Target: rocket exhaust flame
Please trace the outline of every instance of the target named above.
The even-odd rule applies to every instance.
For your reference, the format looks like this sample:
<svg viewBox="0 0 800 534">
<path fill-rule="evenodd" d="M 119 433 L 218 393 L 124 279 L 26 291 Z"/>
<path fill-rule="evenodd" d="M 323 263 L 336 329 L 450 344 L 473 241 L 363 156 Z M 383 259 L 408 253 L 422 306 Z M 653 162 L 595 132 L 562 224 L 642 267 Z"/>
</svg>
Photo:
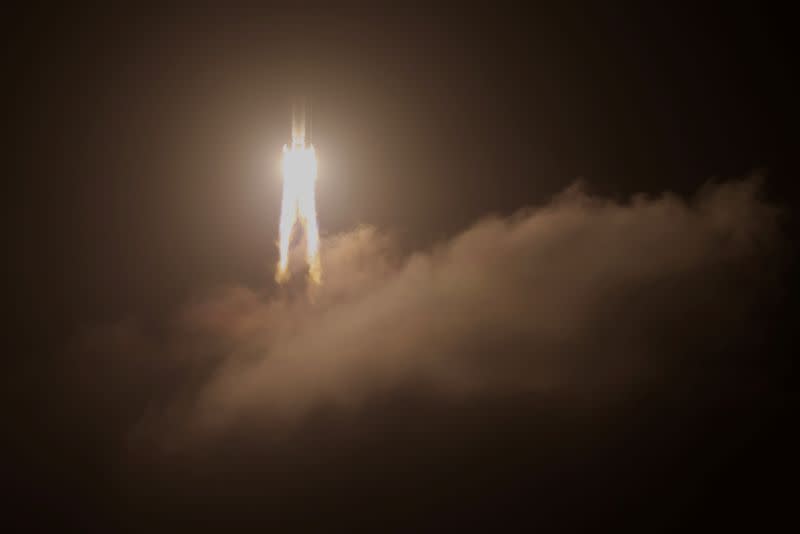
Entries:
<svg viewBox="0 0 800 534">
<path fill-rule="evenodd" d="M 305 231 L 306 241 L 306 256 L 310 281 L 318 284 L 321 280 L 321 267 L 319 253 L 319 237 L 315 201 L 315 186 L 317 175 L 317 160 L 313 145 L 305 146 L 306 123 L 305 108 L 293 110 L 292 147 L 284 146 L 282 166 L 283 178 L 283 193 L 279 231 L 280 237 L 279 243 L 280 257 L 276 272 L 276 282 L 282 283 L 289 279 L 288 261 L 291 234 L 295 224 L 299 222 Z"/>
</svg>

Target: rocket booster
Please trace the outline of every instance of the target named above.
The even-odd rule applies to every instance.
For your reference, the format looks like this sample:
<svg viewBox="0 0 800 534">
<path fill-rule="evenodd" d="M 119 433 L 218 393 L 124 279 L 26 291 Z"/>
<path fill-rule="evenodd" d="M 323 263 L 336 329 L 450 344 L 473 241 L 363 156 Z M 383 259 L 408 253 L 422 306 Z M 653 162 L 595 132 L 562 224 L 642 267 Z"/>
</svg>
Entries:
<svg viewBox="0 0 800 534">
<path fill-rule="evenodd" d="M 292 146 L 301 148 L 307 145 L 311 145 L 311 112 L 310 105 L 305 98 L 296 98 L 293 103 L 292 108 Z"/>
</svg>

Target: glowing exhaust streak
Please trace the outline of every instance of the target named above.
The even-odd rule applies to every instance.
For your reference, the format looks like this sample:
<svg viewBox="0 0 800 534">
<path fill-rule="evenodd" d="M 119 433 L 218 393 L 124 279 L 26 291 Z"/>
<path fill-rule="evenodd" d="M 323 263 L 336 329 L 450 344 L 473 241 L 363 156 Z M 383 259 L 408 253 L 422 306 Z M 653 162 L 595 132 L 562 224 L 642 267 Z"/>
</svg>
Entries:
<svg viewBox="0 0 800 534">
<path fill-rule="evenodd" d="M 279 246 L 280 257 L 276 272 L 276 279 L 280 284 L 289 278 L 288 264 L 291 233 L 296 222 L 300 222 L 305 232 L 306 240 L 306 259 L 309 269 L 309 277 L 311 281 L 318 284 L 321 280 L 321 269 L 319 253 L 319 237 L 315 201 L 315 186 L 317 175 L 317 160 L 313 145 L 306 147 L 302 136 L 295 135 L 291 147 L 284 146 L 282 167 L 283 175 L 283 194 L 279 232 L 280 236 Z"/>
</svg>

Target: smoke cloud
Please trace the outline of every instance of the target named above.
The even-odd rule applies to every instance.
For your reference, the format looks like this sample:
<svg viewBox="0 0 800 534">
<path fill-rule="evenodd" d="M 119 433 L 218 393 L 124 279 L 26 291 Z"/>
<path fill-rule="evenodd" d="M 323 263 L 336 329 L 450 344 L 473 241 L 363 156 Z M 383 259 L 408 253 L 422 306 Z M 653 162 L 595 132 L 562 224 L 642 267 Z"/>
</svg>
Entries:
<svg viewBox="0 0 800 534">
<path fill-rule="evenodd" d="M 81 368 L 87 377 L 103 368 L 104 388 L 112 381 L 120 393 L 141 396 L 142 413 L 135 415 L 137 435 L 212 438 L 239 424 L 283 426 L 298 421 L 321 408 L 352 412 L 379 397 L 408 388 L 454 399 L 506 392 L 533 393 L 552 397 L 620 392 L 673 372 L 688 360 L 710 361 L 745 340 L 764 289 L 773 284 L 769 267 L 778 242 L 777 209 L 759 198 L 760 179 L 706 185 L 688 201 L 668 192 L 654 198 L 639 194 L 623 202 L 587 194 L 579 183 L 560 194 L 545 206 L 523 210 L 510 217 L 488 216 L 460 234 L 425 251 L 402 255 L 390 236 L 369 226 L 327 238 L 321 244 L 325 280 L 309 294 L 264 295 L 245 287 L 229 287 L 188 306 L 170 327 L 148 328 L 130 323 L 92 331 L 81 344 Z"/>
</svg>

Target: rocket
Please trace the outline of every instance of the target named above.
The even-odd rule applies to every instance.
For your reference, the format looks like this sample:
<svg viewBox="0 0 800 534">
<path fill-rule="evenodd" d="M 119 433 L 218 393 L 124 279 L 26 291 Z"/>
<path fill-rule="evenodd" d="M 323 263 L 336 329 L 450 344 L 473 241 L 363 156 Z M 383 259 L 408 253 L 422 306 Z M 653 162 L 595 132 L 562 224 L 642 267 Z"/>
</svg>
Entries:
<svg viewBox="0 0 800 534">
<path fill-rule="evenodd" d="M 321 283 L 321 267 L 319 255 L 319 232 L 316 213 L 315 184 L 317 176 L 317 161 L 314 147 L 311 143 L 311 115 L 305 99 L 295 99 L 292 106 L 292 140 L 291 147 L 284 145 L 283 152 L 283 191 L 279 229 L 280 237 L 279 243 L 280 257 L 276 272 L 276 279 L 280 284 L 289 278 L 288 266 L 290 241 L 293 226 L 299 221 L 303 225 L 306 235 L 306 259 L 309 269 L 308 274 L 312 283 Z"/>
<path fill-rule="evenodd" d="M 310 103 L 304 98 L 300 97 L 294 99 L 292 106 L 292 147 L 304 148 L 307 144 L 311 147 L 311 112 Z"/>
</svg>

